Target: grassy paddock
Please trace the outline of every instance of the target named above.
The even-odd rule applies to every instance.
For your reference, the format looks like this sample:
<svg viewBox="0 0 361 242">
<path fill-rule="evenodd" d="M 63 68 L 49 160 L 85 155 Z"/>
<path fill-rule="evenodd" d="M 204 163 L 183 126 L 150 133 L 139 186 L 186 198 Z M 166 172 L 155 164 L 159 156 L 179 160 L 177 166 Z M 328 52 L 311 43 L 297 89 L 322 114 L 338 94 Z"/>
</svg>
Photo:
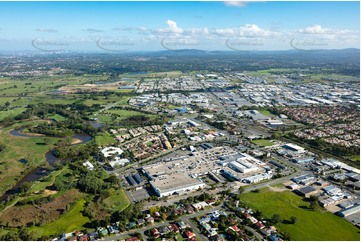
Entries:
<svg viewBox="0 0 361 242">
<path fill-rule="evenodd" d="M 82 212 L 84 208 L 85 200 L 86 199 L 81 199 L 76 202 L 76 203 L 72 209 L 67 213 L 66 214 L 55 221 L 47 224 L 41 227 L 36 227 L 34 226 L 30 228 L 30 231 L 34 231 L 39 237 L 44 236 L 52 236 L 67 232 L 69 232 L 83 228 L 84 224 L 89 223 L 90 221 L 88 217 L 83 216 Z"/>
<path fill-rule="evenodd" d="M 297 216 L 297 223 L 293 224 L 279 222 L 275 227 L 281 232 L 288 232 L 292 240 L 305 240 L 309 241 L 326 240 L 354 240 L 360 241 L 360 230 L 345 220 L 321 208 L 311 211 L 300 207 L 309 205 L 308 203 L 303 201 L 301 197 L 289 191 L 277 192 L 270 191 L 267 187 L 258 193 L 253 193 L 251 192 L 243 194 L 241 200 L 243 202 L 255 210 L 262 211 L 264 217 L 269 218 L 274 214 L 279 214 L 282 220 L 286 220 L 289 221 L 291 216 Z"/>
<path fill-rule="evenodd" d="M 102 146 L 112 144 L 116 142 L 112 136 L 111 136 L 109 132 L 106 131 L 100 134 L 95 136 L 95 140 L 97 144 L 97 145 Z"/>
<path fill-rule="evenodd" d="M 107 208 L 121 211 L 128 207 L 130 204 L 130 202 L 124 190 L 122 189 L 117 189 L 119 190 L 110 189 L 111 195 L 103 201 L 103 205 Z"/>
<path fill-rule="evenodd" d="M 271 141 L 263 139 L 259 139 L 257 140 L 252 140 L 252 143 L 260 146 L 271 146 L 275 144 Z"/>
</svg>

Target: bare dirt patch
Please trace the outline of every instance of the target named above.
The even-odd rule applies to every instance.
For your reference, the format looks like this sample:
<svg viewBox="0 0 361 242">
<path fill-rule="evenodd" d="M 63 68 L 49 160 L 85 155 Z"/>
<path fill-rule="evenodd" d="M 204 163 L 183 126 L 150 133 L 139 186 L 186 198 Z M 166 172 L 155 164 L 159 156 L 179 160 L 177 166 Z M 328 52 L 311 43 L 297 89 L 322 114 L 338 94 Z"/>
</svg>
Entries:
<svg viewBox="0 0 361 242">
<path fill-rule="evenodd" d="M 45 189 L 43 193 L 43 194 L 47 196 L 56 194 L 58 191 L 54 190 Z"/>
<path fill-rule="evenodd" d="M 277 187 L 273 187 L 269 186 L 267 187 L 272 191 L 277 192 L 281 192 L 289 190 L 289 189 Z"/>
<path fill-rule="evenodd" d="M 82 141 L 82 140 L 77 138 L 73 138 L 71 143 L 72 145 L 81 143 Z"/>
</svg>

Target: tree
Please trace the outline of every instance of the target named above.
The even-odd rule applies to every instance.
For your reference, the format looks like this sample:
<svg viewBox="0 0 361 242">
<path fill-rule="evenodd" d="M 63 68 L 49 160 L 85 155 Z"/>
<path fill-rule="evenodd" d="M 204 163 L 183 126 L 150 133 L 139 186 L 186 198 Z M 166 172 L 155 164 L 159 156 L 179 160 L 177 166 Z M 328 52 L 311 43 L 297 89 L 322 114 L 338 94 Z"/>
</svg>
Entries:
<svg viewBox="0 0 361 242">
<path fill-rule="evenodd" d="M 243 194 L 245 190 L 246 189 L 242 186 L 241 185 L 238 189 L 239 194 Z"/>
<path fill-rule="evenodd" d="M 20 183 L 19 189 L 20 187 L 20 192 L 21 194 L 25 194 L 31 187 L 32 186 L 30 182 L 25 182 L 21 184 Z"/>
<path fill-rule="evenodd" d="M 290 241 L 291 240 L 290 236 L 288 232 L 284 232 L 283 235 L 283 239 L 287 241 Z"/>
<path fill-rule="evenodd" d="M 294 224 L 297 222 L 297 217 L 295 216 L 291 216 L 290 219 L 291 223 Z"/>
<path fill-rule="evenodd" d="M 102 189 L 103 181 L 95 176 L 93 172 L 88 172 L 78 180 L 78 186 L 81 191 L 88 193 L 97 194 Z"/>
<path fill-rule="evenodd" d="M 255 217 L 258 218 L 262 218 L 263 213 L 261 212 L 263 211 L 256 210 L 256 212 L 254 214 Z"/>
<path fill-rule="evenodd" d="M 150 207 L 149 209 L 149 213 L 152 214 L 153 214 L 159 211 L 161 209 L 157 206 L 153 206 L 155 207 Z"/>
<path fill-rule="evenodd" d="M 317 208 L 317 201 L 312 201 L 314 200 L 310 201 L 310 208 L 314 210 L 315 209 Z"/>
<path fill-rule="evenodd" d="M 166 213 L 162 213 L 162 215 L 161 215 L 164 222 L 167 218 L 167 217 Z"/>
<path fill-rule="evenodd" d="M 274 214 L 271 218 L 271 222 L 274 224 L 276 224 L 280 222 L 281 220 L 280 215 L 278 214 Z"/>
</svg>

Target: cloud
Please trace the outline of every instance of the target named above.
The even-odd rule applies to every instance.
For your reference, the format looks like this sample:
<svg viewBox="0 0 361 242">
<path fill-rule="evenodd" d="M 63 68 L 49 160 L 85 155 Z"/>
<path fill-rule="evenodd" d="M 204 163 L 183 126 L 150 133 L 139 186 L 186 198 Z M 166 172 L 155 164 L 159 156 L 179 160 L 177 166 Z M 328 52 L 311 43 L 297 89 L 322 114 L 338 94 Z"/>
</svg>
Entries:
<svg viewBox="0 0 361 242">
<path fill-rule="evenodd" d="M 358 40 L 359 38 L 359 31 L 350 29 L 338 29 L 324 28 L 321 26 L 317 24 L 301 29 L 296 30 L 297 34 L 313 36 L 313 38 L 325 39 L 332 40 L 340 40 L 349 39 Z"/>
<path fill-rule="evenodd" d="M 299 34 L 300 33 L 309 34 L 320 34 L 331 33 L 332 31 L 332 30 L 327 28 L 323 28 L 319 25 L 315 24 L 315 25 L 307 27 L 304 29 L 298 29 Z"/>
<path fill-rule="evenodd" d="M 224 28 L 220 29 L 215 29 L 212 33 L 219 36 L 235 36 L 236 34 L 236 30 L 233 28 Z"/>
<path fill-rule="evenodd" d="M 54 33 L 59 31 L 55 29 L 54 29 L 39 28 L 35 30 L 39 32 L 43 32 Z"/>
<path fill-rule="evenodd" d="M 223 3 L 227 6 L 232 7 L 244 7 L 246 6 L 248 1 L 226 1 Z"/>
<path fill-rule="evenodd" d="M 168 28 L 171 32 L 176 33 L 182 33 L 183 31 L 183 29 L 178 27 L 176 22 L 175 22 L 171 20 L 167 20 L 166 23 L 168 26 Z"/>
<path fill-rule="evenodd" d="M 105 30 L 101 30 L 92 28 L 88 28 L 83 31 L 85 31 L 95 33 L 105 32 L 103 31 Z"/>
<path fill-rule="evenodd" d="M 255 24 L 247 24 L 236 28 L 226 28 L 216 29 L 212 32 L 214 35 L 226 37 L 248 37 L 252 38 L 257 37 L 265 37 L 263 38 L 279 36 L 282 33 L 278 32 L 260 28 Z"/>
<path fill-rule="evenodd" d="M 259 28 L 256 24 L 246 24 L 246 25 L 239 27 L 239 36 L 246 37 L 272 37 L 278 35 L 278 32 L 268 30 Z"/>
<path fill-rule="evenodd" d="M 135 31 L 146 32 L 149 30 L 145 27 L 138 27 L 126 26 L 122 26 L 120 27 L 114 28 L 111 30 L 116 31 Z"/>
<path fill-rule="evenodd" d="M 192 35 L 190 36 L 199 35 L 208 35 L 209 33 L 209 32 L 207 28 L 192 28 L 190 29 L 185 29 L 184 32 L 185 35 Z"/>
</svg>

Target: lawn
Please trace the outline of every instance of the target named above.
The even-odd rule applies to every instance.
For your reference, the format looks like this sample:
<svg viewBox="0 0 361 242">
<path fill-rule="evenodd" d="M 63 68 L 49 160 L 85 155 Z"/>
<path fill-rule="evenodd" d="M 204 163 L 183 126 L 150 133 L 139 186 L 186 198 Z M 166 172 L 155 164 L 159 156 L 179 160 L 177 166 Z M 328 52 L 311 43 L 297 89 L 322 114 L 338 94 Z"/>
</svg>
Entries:
<svg viewBox="0 0 361 242">
<path fill-rule="evenodd" d="M 129 110 L 115 109 L 111 109 L 113 110 L 108 110 L 105 112 L 118 115 L 119 117 L 123 119 L 126 118 L 133 116 L 141 115 L 150 116 L 152 115 L 142 113 L 142 112 L 135 111 Z"/>
<path fill-rule="evenodd" d="M 345 220 L 321 208 L 311 211 L 298 206 L 306 206 L 309 204 L 303 201 L 301 197 L 289 191 L 277 192 L 271 192 L 268 188 L 264 188 L 258 193 L 249 192 L 242 195 L 241 201 L 243 202 L 255 210 L 259 210 L 263 212 L 263 216 L 267 218 L 271 217 L 274 214 L 279 214 L 282 220 L 289 220 L 291 216 L 296 216 L 297 220 L 296 224 L 279 223 L 275 226 L 281 232 L 288 232 L 290 236 L 291 240 L 302 240 L 306 241 L 325 240 L 340 240 L 344 241 L 351 240 L 355 240 L 359 241 L 360 237 L 360 230 Z"/>
<path fill-rule="evenodd" d="M 55 115 L 50 115 L 46 118 L 53 119 L 56 121 L 62 121 L 67 120 L 67 118 L 58 114 L 53 114 Z"/>
<path fill-rule="evenodd" d="M 130 202 L 124 190 L 120 188 L 121 189 L 114 190 L 113 188 L 109 190 L 111 194 L 111 195 L 102 202 L 105 207 L 105 208 L 112 209 L 119 211 L 121 211 L 128 207 L 130 204 Z"/>
<path fill-rule="evenodd" d="M 25 111 L 27 109 L 23 107 L 15 107 L 15 108 L 5 111 L 0 111 L 0 122 L 6 117 L 14 117 L 19 114 Z"/>
<path fill-rule="evenodd" d="M 266 110 L 258 110 L 260 113 L 266 116 L 270 116 L 271 115 L 270 111 Z"/>
<path fill-rule="evenodd" d="M 102 146 L 112 144 L 116 142 L 109 132 L 105 131 L 106 132 L 102 132 L 102 133 L 95 136 L 95 140 L 97 144 L 97 145 Z"/>
<path fill-rule="evenodd" d="M 271 146 L 275 144 L 271 141 L 263 139 L 259 139 L 257 140 L 252 140 L 252 144 L 253 143 L 259 146 Z"/>
<path fill-rule="evenodd" d="M 54 222 L 51 222 L 41 227 L 36 227 L 34 226 L 30 228 L 30 231 L 34 231 L 39 237 L 44 236 L 52 236 L 57 235 L 62 233 L 71 232 L 75 230 L 83 229 L 84 224 L 91 222 L 88 217 L 83 216 L 82 212 L 84 208 L 85 200 L 80 198 L 76 203 L 72 209 L 67 213 Z"/>
</svg>

